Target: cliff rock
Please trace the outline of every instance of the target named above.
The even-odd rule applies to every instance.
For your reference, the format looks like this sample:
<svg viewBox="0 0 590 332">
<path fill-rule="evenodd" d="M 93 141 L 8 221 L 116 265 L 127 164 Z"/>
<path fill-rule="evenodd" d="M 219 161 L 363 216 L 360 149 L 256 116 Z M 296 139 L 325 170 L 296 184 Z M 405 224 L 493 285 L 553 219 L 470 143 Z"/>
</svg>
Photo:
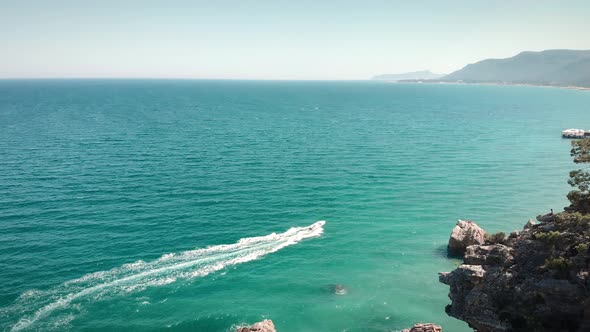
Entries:
<svg viewBox="0 0 590 332">
<path fill-rule="evenodd" d="M 471 245 L 466 248 L 463 264 L 453 271 L 439 274 L 439 281 L 450 286 L 449 296 L 452 302 L 445 310 L 450 316 L 466 321 L 470 326 L 480 332 L 511 331 L 590 331 L 590 256 L 588 243 L 590 239 L 590 216 L 564 212 L 554 216 L 553 221 L 545 221 L 540 224 L 528 223 L 522 232 L 513 232 L 509 238 L 502 238 L 499 242 Z"/>
<path fill-rule="evenodd" d="M 402 330 L 402 332 L 441 332 L 443 331 L 441 327 L 437 325 L 430 323 L 417 323 L 411 328 Z"/>
<path fill-rule="evenodd" d="M 475 223 L 471 221 L 458 220 L 457 224 L 453 229 L 449 240 L 448 247 L 449 253 L 454 254 L 463 254 L 468 246 L 478 244 L 482 244 L 485 242 L 485 238 L 486 232 Z"/>
<path fill-rule="evenodd" d="M 267 319 L 261 322 L 258 322 L 250 326 L 242 327 L 238 328 L 236 332 L 276 332 L 276 331 L 275 327 L 272 321 Z"/>
</svg>

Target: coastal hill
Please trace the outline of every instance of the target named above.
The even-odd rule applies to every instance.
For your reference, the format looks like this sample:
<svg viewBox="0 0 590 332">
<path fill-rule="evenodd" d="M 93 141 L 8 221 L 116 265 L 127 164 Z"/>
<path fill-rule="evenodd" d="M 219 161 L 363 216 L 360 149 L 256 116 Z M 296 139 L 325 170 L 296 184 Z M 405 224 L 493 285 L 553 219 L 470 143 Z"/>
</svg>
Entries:
<svg viewBox="0 0 590 332">
<path fill-rule="evenodd" d="M 509 58 L 499 59 L 489 59 L 470 64 L 461 69 L 441 78 L 440 81 L 448 82 L 485 83 L 525 84 L 590 87 L 590 50 L 546 50 L 539 52 L 526 51 Z"/>
<path fill-rule="evenodd" d="M 375 80 L 400 81 L 398 80 L 427 80 L 438 79 L 444 76 L 444 74 L 438 74 L 434 73 L 429 70 L 422 70 L 424 71 L 419 71 L 403 73 L 395 74 L 386 74 L 374 76 L 372 79 Z"/>
</svg>

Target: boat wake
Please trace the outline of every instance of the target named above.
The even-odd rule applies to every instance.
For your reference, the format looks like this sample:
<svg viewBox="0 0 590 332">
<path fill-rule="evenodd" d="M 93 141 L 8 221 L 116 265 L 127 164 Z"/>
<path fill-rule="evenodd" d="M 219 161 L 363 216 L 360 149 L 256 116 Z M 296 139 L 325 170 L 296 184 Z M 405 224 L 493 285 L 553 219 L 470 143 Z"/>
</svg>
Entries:
<svg viewBox="0 0 590 332">
<path fill-rule="evenodd" d="M 319 221 L 307 227 L 294 227 L 281 234 L 274 233 L 264 236 L 246 238 L 240 239 L 237 243 L 219 245 L 177 253 L 165 254 L 155 261 L 149 262 L 139 261 L 106 271 L 92 273 L 75 280 L 68 281 L 59 286 L 47 291 L 28 291 L 22 294 L 8 311 L 17 311 L 19 315 L 18 321 L 12 326 L 11 331 L 19 331 L 31 328 L 38 322 L 48 317 L 58 311 L 76 307 L 80 299 L 99 299 L 105 296 L 128 293 L 142 290 L 148 287 L 168 284 L 180 279 L 190 279 L 204 276 L 227 267 L 257 259 L 286 247 L 297 243 L 304 239 L 320 236 L 323 232 L 324 221 Z M 68 314 L 68 323 L 72 318 Z"/>
</svg>

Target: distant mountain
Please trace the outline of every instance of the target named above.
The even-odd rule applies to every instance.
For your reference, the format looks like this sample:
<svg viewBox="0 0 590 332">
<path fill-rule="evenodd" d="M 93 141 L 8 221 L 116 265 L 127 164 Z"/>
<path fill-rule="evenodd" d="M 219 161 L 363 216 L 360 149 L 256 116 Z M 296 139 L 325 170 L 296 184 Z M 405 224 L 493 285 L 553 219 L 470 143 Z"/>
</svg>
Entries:
<svg viewBox="0 0 590 332">
<path fill-rule="evenodd" d="M 502 59 L 489 59 L 468 65 L 461 69 L 441 78 L 440 81 L 452 81 L 502 83 L 550 85 L 565 86 L 569 85 L 590 87 L 590 50 L 548 50 L 539 52 L 523 52 L 513 57 Z"/>
<path fill-rule="evenodd" d="M 435 74 L 428 70 L 423 70 L 425 71 L 420 71 L 404 73 L 396 74 L 386 74 L 374 76 L 372 79 L 375 80 L 386 80 L 390 81 L 409 80 L 419 80 L 434 79 L 438 79 L 444 76 L 444 74 Z"/>
</svg>

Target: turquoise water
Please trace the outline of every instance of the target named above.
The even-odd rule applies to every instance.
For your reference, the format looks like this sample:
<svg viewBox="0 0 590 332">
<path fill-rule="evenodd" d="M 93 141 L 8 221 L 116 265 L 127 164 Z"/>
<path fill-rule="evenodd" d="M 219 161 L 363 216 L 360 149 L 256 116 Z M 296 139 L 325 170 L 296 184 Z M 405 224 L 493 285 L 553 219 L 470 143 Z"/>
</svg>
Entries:
<svg viewBox="0 0 590 332">
<path fill-rule="evenodd" d="M 462 85 L 403 85 L 372 82 L 303 82 L 50 80 L 46 81 L 0 81 L 0 330 L 76 330 L 229 331 L 238 324 L 271 317 L 280 331 L 396 331 L 419 321 L 436 321 L 448 331 L 469 331 L 464 323 L 445 316 L 448 288 L 437 281 L 437 272 L 451 270 L 458 262 L 445 256 L 446 240 L 457 218 L 471 218 L 490 231 L 519 229 L 529 217 L 566 205 L 567 172 L 574 167 L 569 158 L 569 142 L 560 138 L 560 130 L 571 127 L 590 128 L 590 92 L 547 88 Z M 346 295 L 332 294 L 332 284 L 344 284 L 349 291 Z"/>
</svg>

